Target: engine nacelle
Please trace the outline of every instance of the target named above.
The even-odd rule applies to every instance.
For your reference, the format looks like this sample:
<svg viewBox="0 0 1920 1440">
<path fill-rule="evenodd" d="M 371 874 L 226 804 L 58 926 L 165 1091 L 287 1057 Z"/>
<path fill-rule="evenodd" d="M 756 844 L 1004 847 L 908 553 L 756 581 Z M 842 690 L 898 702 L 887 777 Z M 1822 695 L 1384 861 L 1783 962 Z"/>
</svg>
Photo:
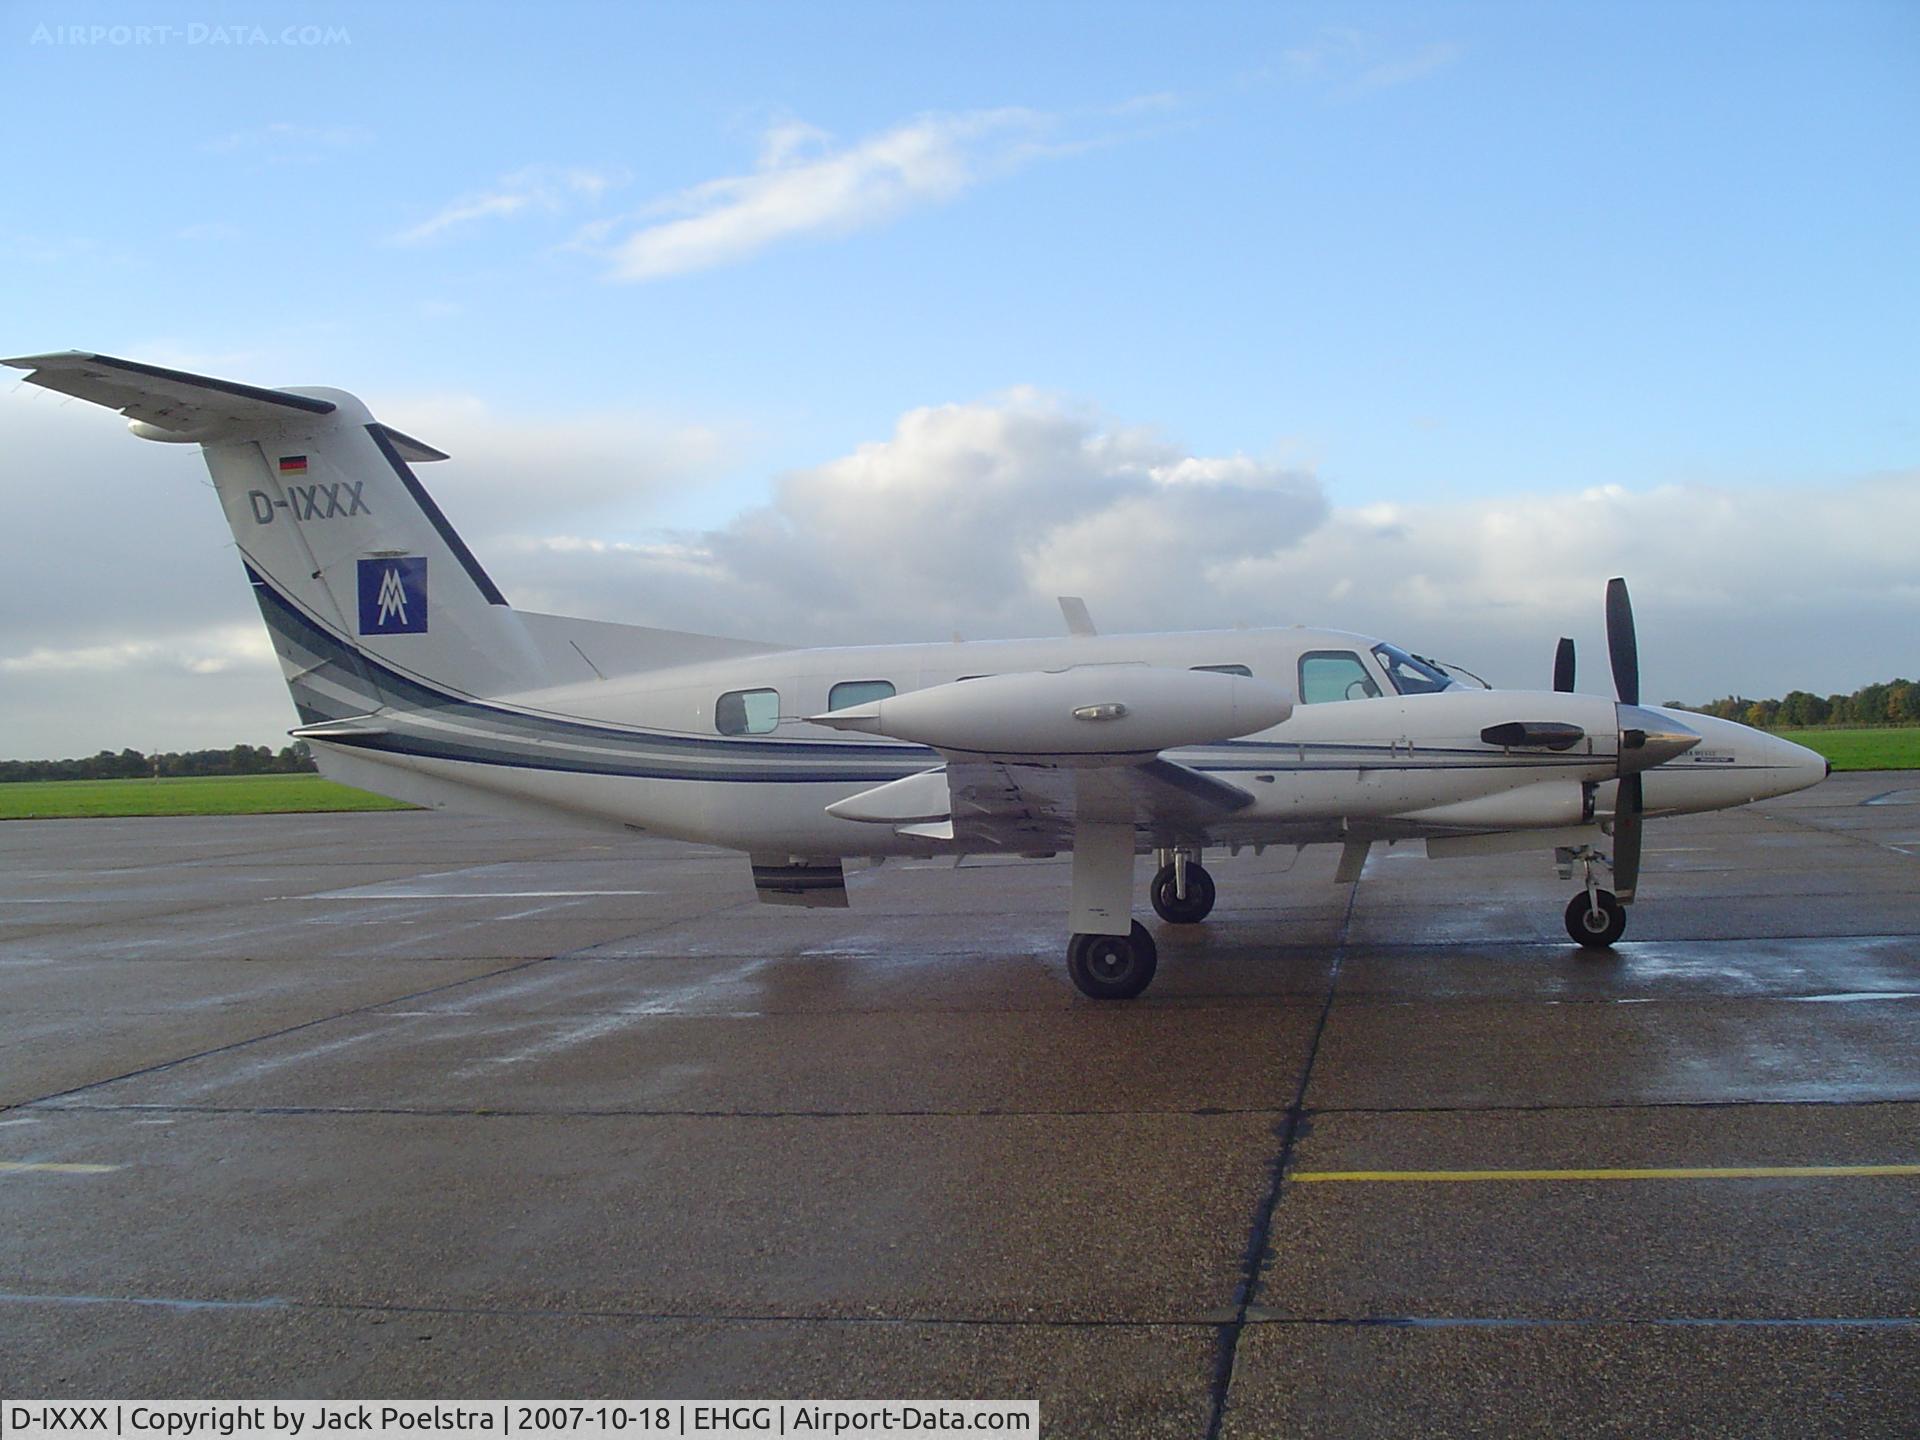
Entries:
<svg viewBox="0 0 1920 1440">
<path fill-rule="evenodd" d="M 1083 665 L 1062 671 L 1006 674 L 952 682 L 810 717 L 812 722 L 838 729 L 883 735 L 959 753 L 1031 756 L 1150 755 L 1166 749 L 1209 744 L 1254 733 L 1284 722 L 1293 710 L 1292 696 L 1284 690 L 1235 674 L 1140 665 Z"/>
<path fill-rule="evenodd" d="M 1435 825 L 1493 829 L 1551 828 L 1582 825 L 1592 819 L 1588 787 L 1579 781 L 1539 781 L 1493 794 L 1405 813 L 1398 818 Z"/>
</svg>

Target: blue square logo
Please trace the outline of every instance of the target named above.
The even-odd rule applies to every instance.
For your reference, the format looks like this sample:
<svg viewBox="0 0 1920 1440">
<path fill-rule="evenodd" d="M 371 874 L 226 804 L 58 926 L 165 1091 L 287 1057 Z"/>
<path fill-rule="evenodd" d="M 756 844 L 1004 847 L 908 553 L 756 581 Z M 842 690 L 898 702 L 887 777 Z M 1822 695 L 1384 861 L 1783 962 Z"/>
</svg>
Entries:
<svg viewBox="0 0 1920 1440">
<path fill-rule="evenodd" d="M 428 630 L 427 561 L 426 557 L 364 558 L 358 562 L 359 634 L 366 635 L 423 633 Z"/>
</svg>

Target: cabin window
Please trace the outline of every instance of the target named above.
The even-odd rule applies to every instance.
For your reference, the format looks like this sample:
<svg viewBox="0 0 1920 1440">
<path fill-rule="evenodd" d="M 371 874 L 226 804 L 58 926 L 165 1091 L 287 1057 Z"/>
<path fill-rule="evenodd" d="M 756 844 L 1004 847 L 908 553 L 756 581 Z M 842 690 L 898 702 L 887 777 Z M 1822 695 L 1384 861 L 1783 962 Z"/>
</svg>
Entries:
<svg viewBox="0 0 1920 1440">
<path fill-rule="evenodd" d="M 1189 667 L 1193 670 L 1234 675 L 1251 678 L 1252 672 L 1249 667 L 1242 664 L 1221 664 L 1219 665 L 1204 665 Z"/>
<path fill-rule="evenodd" d="M 715 727 L 723 735 L 760 734 L 772 732 L 779 723 L 779 696 L 776 690 L 769 688 L 725 692 L 717 700 L 715 706 Z"/>
<path fill-rule="evenodd" d="M 1301 703 L 1309 704 L 1378 697 L 1382 692 L 1356 653 L 1347 651 L 1313 651 L 1302 655 L 1299 664 L 1299 692 Z"/>
<path fill-rule="evenodd" d="M 835 683 L 830 689 L 827 707 L 830 711 L 889 698 L 896 694 L 896 688 L 892 682 L 885 680 L 862 680 Z"/>
</svg>

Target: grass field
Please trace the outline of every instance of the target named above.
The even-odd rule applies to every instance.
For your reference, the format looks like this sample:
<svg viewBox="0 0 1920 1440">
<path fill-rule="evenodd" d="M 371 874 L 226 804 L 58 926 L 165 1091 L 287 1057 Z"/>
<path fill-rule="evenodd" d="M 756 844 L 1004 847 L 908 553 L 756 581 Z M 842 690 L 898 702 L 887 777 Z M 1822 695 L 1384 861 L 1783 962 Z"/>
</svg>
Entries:
<svg viewBox="0 0 1920 1440">
<path fill-rule="evenodd" d="M 271 774 L 267 775 L 0 783 L 0 819 L 244 814 L 410 809 L 398 802 L 330 782 L 315 774 Z"/>
<path fill-rule="evenodd" d="M 1805 729 L 1782 729 L 1772 732 L 1814 750 L 1826 757 L 1837 771 L 1920 768 L 1920 727 L 1851 729 L 1814 727 Z"/>
</svg>

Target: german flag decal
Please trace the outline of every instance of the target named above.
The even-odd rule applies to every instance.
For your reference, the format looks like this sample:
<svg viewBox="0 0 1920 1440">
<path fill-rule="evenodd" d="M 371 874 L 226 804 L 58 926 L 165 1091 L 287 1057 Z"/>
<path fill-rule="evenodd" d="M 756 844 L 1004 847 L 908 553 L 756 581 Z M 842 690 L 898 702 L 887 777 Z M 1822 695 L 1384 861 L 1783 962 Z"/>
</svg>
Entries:
<svg viewBox="0 0 1920 1440">
<path fill-rule="evenodd" d="M 282 476 L 304 476 L 308 468 L 307 456 L 302 455 L 280 457 L 278 461 L 278 473 Z"/>
</svg>

